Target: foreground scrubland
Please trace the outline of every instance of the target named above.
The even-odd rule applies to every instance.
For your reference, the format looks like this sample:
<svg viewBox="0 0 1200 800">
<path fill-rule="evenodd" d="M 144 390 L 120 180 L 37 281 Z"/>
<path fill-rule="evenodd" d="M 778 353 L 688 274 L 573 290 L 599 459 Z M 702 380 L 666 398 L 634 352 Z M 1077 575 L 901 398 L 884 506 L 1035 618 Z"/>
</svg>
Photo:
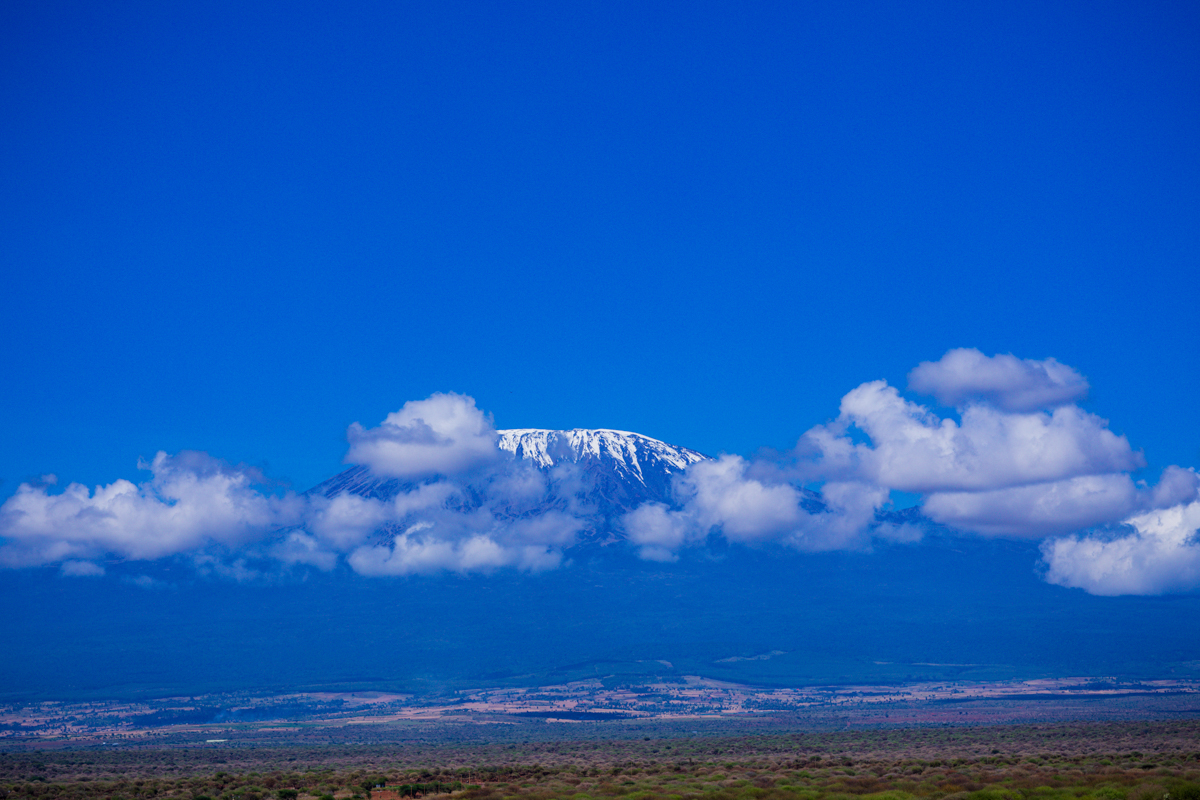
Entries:
<svg viewBox="0 0 1200 800">
<path fill-rule="evenodd" d="M 290 800 L 367 797 L 367 786 L 459 781 L 466 787 L 452 794 L 465 800 L 532 800 L 609 798 L 694 800 L 858 800 L 905 800 L 912 798 L 967 800 L 1200 800 L 1200 722 L 1151 722 L 825 732 L 785 732 L 749 735 L 655 736 L 651 729 L 634 739 L 589 738 L 471 743 L 427 740 L 375 745 L 269 746 L 219 743 L 115 749 L 109 747 L 0 753 L 0 798 L 7 800 L 195 800 Z"/>
</svg>

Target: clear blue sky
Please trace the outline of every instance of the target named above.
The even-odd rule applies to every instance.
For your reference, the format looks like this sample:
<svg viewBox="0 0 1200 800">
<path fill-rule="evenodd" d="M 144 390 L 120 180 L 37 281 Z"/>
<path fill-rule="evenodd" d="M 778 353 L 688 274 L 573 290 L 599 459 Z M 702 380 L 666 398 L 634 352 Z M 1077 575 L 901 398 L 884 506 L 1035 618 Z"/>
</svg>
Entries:
<svg viewBox="0 0 1200 800">
<path fill-rule="evenodd" d="M 1166 464 L 1200 465 L 1200 146 L 1200 11 L 1194 3 L 359 3 L 13 3 L 0 6 L 0 246 L 3 371 L 0 497 L 41 472 L 93 485 L 136 475 L 136 458 L 189 447 L 257 465 L 303 489 L 339 470 L 349 422 L 373 425 L 407 401 L 445 390 L 471 394 L 501 427 L 610 427 L 634 430 L 714 454 L 789 446 L 802 431 L 835 415 L 841 395 L 876 377 L 902 387 L 908 370 L 957 346 L 1067 363 L 1087 376 L 1093 388 L 1086 405 L 1146 452 L 1150 479 Z"/>
</svg>

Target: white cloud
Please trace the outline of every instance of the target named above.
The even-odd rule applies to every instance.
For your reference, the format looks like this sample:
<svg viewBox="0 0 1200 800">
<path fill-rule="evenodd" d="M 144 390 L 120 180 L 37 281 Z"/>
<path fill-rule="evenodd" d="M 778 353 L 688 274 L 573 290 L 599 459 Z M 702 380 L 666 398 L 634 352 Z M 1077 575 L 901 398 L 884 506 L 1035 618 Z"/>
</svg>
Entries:
<svg viewBox="0 0 1200 800">
<path fill-rule="evenodd" d="M 333 570 L 337 565 L 339 553 L 324 546 L 317 538 L 300 531 L 291 531 L 284 539 L 269 549 L 270 556 L 286 565 L 308 565 L 327 572 Z"/>
<path fill-rule="evenodd" d="M 745 542 L 771 538 L 795 529 L 805 512 L 800 506 L 802 495 L 795 487 L 783 483 L 767 484 L 746 476 L 748 462 L 737 455 L 722 455 L 719 459 L 692 464 L 676 481 L 675 492 L 703 531 L 719 528 L 727 539 Z"/>
<path fill-rule="evenodd" d="M 1195 469 L 1187 469 L 1172 465 L 1165 469 L 1157 485 L 1148 491 L 1144 500 L 1145 508 L 1162 509 L 1172 506 L 1186 504 L 1200 496 L 1200 478 Z"/>
<path fill-rule="evenodd" d="M 497 445 L 498 438 L 490 418 L 477 408 L 472 397 L 452 393 L 438 393 L 425 400 L 407 402 L 399 411 L 389 414 L 378 428 L 365 429 L 358 423 L 353 423 L 346 432 L 350 447 L 345 459 L 346 463 L 366 465 L 376 475 L 401 478 L 460 474 L 499 460 L 502 454 Z"/>
<path fill-rule="evenodd" d="M 173 457 L 160 451 L 149 465 L 140 462 L 139 467 L 150 470 L 153 478 L 138 485 L 123 479 L 91 491 L 73 482 L 61 494 L 50 494 L 48 487 L 23 484 L 0 508 L 0 537 L 6 540 L 0 547 L 0 563 L 18 566 L 88 559 L 110 553 L 133 559 L 155 559 L 216 544 L 235 546 L 254 540 L 275 527 L 295 521 L 301 508 L 295 496 L 272 497 L 259 493 L 253 486 L 261 478 L 253 470 L 226 464 L 203 453 L 184 451 Z"/>
<path fill-rule="evenodd" d="M 24 485 L 0 507 L 0 564 L 11 567 L 61 562 L 64 576 L 102 575 L 104 570 L 90 560 L 107 554 L 141 561 L 184 554 L 201 573 L 242 581 L 266 578 L 279 566 L 307 565 L 329 572 L 343 560 L 365 574 L 403 574 L 441 569 L 466 572 L 508 567 L 534 571 L 556 567 L 595 511 L 573 496 L 561 496 L 581 487 L 575 466 L 560 468 L 551 479 L 524 463 L 504 459 L 465 477 L 412 484 L 387 500 L 344 493 L 334 496 L 268 496 L 254 487 L 262 478 L 252 470 L 231 466 L 201 453 L 185 452 L 173 457 L 160 452 L 149 466 L 153 477 L 140 484 L 121 480 L 91 491 L 75 483 L 52 495 L 53 480 Z"/>
<path fill-rule="evenodd" d="M 1126 521 L 1135 532 L 1119 536 L 1072 536 L 1046 541 L 1041 548 L 1048 567 L 1046 581 L 1058 585 L 1083 589 L 1092 594 L 1110 596 L 1128 594 L 1149 595 L 1200 589 L 1200 500 L 1138 515 Z"/>
<path fill-rule="evenodd" d="M 622 523 L 631 542 L 638 546 L 641 558 L 662 561 L 675 560 L 681 547 L 701 541 L 714 531 L 732 542 L 749 543 L 776 541 L 801 550 L 813 551 L 865 547 L 870 541 L 875 523 L 875 512 L 887 501 L 887 489 L 859 482 L 829 482 L 823 487 L 825 509 L 812 514 L 803 507 L 804 495 L 798 488 L 781 481 L 749 477 L 750 462 L 736 455 L 723 455 L 718 460 L 697 462 L 676 479 L 674 490 L 681 507 L 673 510 L 660 503 L 646 503 L 623 516 Z M 911 530 L 902 534 L 911 537 Z"/>
<path fill-rule="evenodd" d="M 962 411 L 961 424 L 904 399 L 883 380 L 860 385 L 843 398 L 837 420 L 812 429 L 801 438 L 798 453 L 817 456 L 809 465 L 810 478 L 850 478 L 908 492 L 983 491 L 1081 476 L 1121 472 L 1144 466 L 1144 457 L 1130 448 L 1127 440 L 1108 431 L 1106 421 L 1075 406 L 1059 407 L 1052 412 L 1008 413 L 983 405 L 970 405 Z M 870 437 L 870 444 L 855 443 L 847 432 L 853 425 Z"/>
<path fill-rule="evenodd" d="M 942 417 L 881 381 L 865 383 L 843 396 L 837 419 L 809 430 L 786 458 L 748 460 L 731 454 L 693 464 L 674 480 L 674 506 L 648 502 L 621 518 L 630 542 L 644 559 L 673 561 L 682 549 L 716 535 L 743 544 L 774 542 L 807 551 L 866 548 L 876 539 L 910 543 L 922 537 L 920 525 L 879 522 L 892 489 L 923 495 L 926 517 L 955 529 L 1008 538 L 1060 536 L 1128 520 L 1135 534 L 1062 537 L 1045 545 L 1049 581 L 1102 593 L 1169 591 L 1194 585 L 1195 527 L 1187 528 L 1200 485 L 1196 472 L 1170 466 L 1152 488 L 1129 475 L 1146 462 L 1106 421 L 1069 403 L 1088 388 L 1080 374 L 1052 359 L 1033 362 L 957 349 L 912 371 L 912 385 L 958 407 L 958 419 Z M 509 568 L 533 571 L 556 567 L 597 513 L 585 496 L 590 487 L 577 465 L 563 464 L 546 473 L 500 452 L 493 424 L 469 396 L 437 393 L 426 400 L 409 402 L 374 429 L 350 426 L 348 461 L 366 465 L 375 476 L 402 478 L 401 490 L 388 500 L 343 493 L 334 497 L 265 494 L 256 488 L 262 476 L 196 452 L 155 456 L 147 482 L 118 481 L 91 491 L 75 483 L 58 492 L 54 475 L 24 485 L 0 507 L 0 565 L 60 564 L 63 576 L 103 575 L 95 559 L 106 556 L 145 560 L 186 553 L 200 571 L 240 580 L 258 580 L 282 565 L 332 570 L 343 562 L 364 575 L 399 575 L 447 570 L 461 573 Z M 820 484 L 820 500 L 802 485 Z"/>
<path fill-rule="evenodd" d="M 961 421 L 940 417 L 928 408 L 906 400 L 883 380 L 860 385 L 842 399 L 838 419 L 805 432 L 796 448 L 797 463 L 784 472 L 809 480 L 851 481 L 924 495 L 923 510 L 930 519 L 956 529 L 994 536 L 1041 539 L 1115 523 L 1135 513 L 1179 503 L 1196 496 L 1196 473 L 1170 466 L 1154 488 L 1136 486 L 1129 473 L 1145 464 L 1144 456 L 1132 449 L 1126 439 L 1109 431 L 1107 421 L 1074 405 L 1061 405 L 1052 411 L 1013 412 L 973 401 L 961 409 Z M 1051 376 L 1065 374 L 1060 383 L 1069 384 L 1074 371 L 1058 363 L 1001 361 L 1001 366 L 1015 372 L 1045 367 Z M 984 358 L 975 351 L 952 351 L 943 362 L 955 362 L 950 356 L 965 354 L 973 361 Z M 866 442 L 854 439 L 855 430 L 865 434 Z M 991 369 L 996 360 L 985 360 Z"/>
<path fill-rule="evenodd" d="M 952 492 L 931 494 L 925 499 L 924 510 L 935 521 L 951 526 L 988 535 L 1028 538 L 1043 538 L 1114 523 L 1135 513 L 1189 502 L 1197 496 L 1200 480 L 1194 471 L 1172 466 L 1165 470 L 1156 486 L 1139 488 L 1127 474 L 1096 475 L 985 492 Z"/>
<path fill-rule="evenodd" d="M 803 520 L 805 524 L 793 537 L 791 543 L 798 548 L 809 550 L 860 549 L 867 546 L 874 535 L 875 512 L 884 506 L 890 493 L 886 488 L 869 483 L 851 482 L 827 482 L 822 488 L 822 494 L 827 506 L 826 512 L 807 515 Z M 897 532 L 890 528 L 885 538 L 896 538 Z"/>
<path fill-rule="evenodd" d="M 419 512 L 443 507 L 449 498 L 461 490 L 454 484 L 444 481 L 419 485 L 410 491 L 399 493 L 388 501 L 346 493 L 329 498 L 318 496 L 310 498 L 303 526 L 327 546 L 341 552 L 346 552 L 363 542 L 368 536 L 388 523 L 402 521 Z"/>
<path fill-rule="evenodd" d="M 437 524 L 419 523 L 397 535 L 391 544 L 360 547 L 349 555 L 348 562 L 355 571 L 367 576 L 395 576 L 443 571 L 466 572 L 486 572 L 507 566 L 526 571 L 540 571 L 558 567 L 562 560 L 562 553 L 557 547 L 570 542 L 578 528 L 578 522 L 563 515 L 557 518 L 541 520 L 530 526 L 496 526 L 490 531 L 469 533 L 463 527 L 449 535 L 439 533 Z M 546 543 L 536 542 L 539 536 L 553 541 Z"/>
<path fill-rule="evenodd" d="M 547 476 L 527 463 L 506 457 L 497 446 L 498 437 L 490 420 L 469 396 L 437 393 L 426 400 L 409 402 L 373 430 L 352 424 L 348 436 L 351 445 L 345 461 L 366 465 L 375 475 L 416 480 L 435 478 L 415 485 L 386 500 L 348 494 L 311 498 L 302 532 L 295 532 L 273 550 L 273 556 L 289 563 L 306 563 L 326 569 L 342 553 L 353 570 L 365 575 L 402 575 L 446 570 L 460 572 L 487 571 L 506 566 L 533 571 L 555 567 L 562 561 L 562 550 L 574 543 L 592 509 L 582 506 L 572 493 L 578 481 L 569 468 Z"/>
<path fill-rule="evenodd" d="M 913 387 L 937 395 L 943 403 L 958 406 L 959 418 L 943 418 L 926 407 L 907 400 L 884 381 L 866 382 L 843 396 L 837 419 L 806 431 L 791 454 L 748 461 L 733 455 L 691 466 L 676 482 L 677 508 L 649 504 L 624 517 L 626 530 L 644 558 L 673 559 L 680 549 L 715 532 L 735 542 L 777 541 L 805 550 L 866 547 L 874 538 L 909 543 L 923 537 L 920 525 L 880 523 L 878 515 L 892 490 L 922 494 L 924 515 L 954 529 L 994 536 L 1040 539 L 1112 524 L 1133 514 L 1194 500 L 1200 481 L 1193 471 L 1169 467 L 1154 488 L 1134 481 L 1129 473 L 1145 465 L 1145 457 L 1107 427 L 1109 422 L 1070 403 L 1087 392 L 1087 383 L 1077 371 L 1052 359 L 1035 361 L 1006 356 L 987 357 L 975 350 L 952 350 L 939 361 L 922 363 L 910 376 Z M 825 510 L 806 509 L 800 483 L 818 482 Z"/>
<path fill-rule="evenodd" d="M 557 548 L 567 547 L 574 543 L 577 535 L 584 528 L 584 522 L 571 514 L 563 511 L 550 510 L 531 516 L 505 522 L 498 538 L 509 545 L 522 547 L 531 546 L 542 548 L 552 547 Z"/>
<path fill-rule="evenodd" d="M 344 493 L 330 498 L 320 496 L 311 498 L 304 522 L 305 529 L 330 547 L 340 550 L 355 546 L 392 517 L 393 508 L 379 499 Z"/>
<path fill-rule="evenodd" d="M 923 362 L 909 373 L 909 388 L 921 394 L 932 395 L 945 406 L 962 406 L 972 401 L 985 401 L 1006 412 L 1028 412 L 1067 404 L 1086 396 L 1089 386 L 1085 378 L 1072 368 L 1052 358 L 1041 360 L 1019 359 L 1011 355 L 984 356 L 978 349 L 961 348 L 948 351 L 939 361 Z"/>
<path fill-rule="evenodd" d="M 89 561 L 82 561 L 72 560 L 63 562 L 61 568 L 61 572 L 64 576 L 81 577 L 94 577 L 103 576 L 106 571 L 102 566 Z"/>
<path fill-rule="evenodd" d="M 1125 473 L 1088 476 L 981 492 L 946 492 L 930 494 L 924 502 L 924 512 L 936 521 L 957 528 L 987 535 L 1023 538 L 1041 538 L 1110 523 L 1121 519 L 1139 507 L 1139 494 L 1132 480 Z"/>
<path fill-rule="evenodd" d="M 400 575 L 438 571 L 473 572 L 508 567 L 531 571 L 553 568 L 562 561 L 562 550 L 572 545 L 587 523 L 579 505 L 559 498 L 546 478 L 524 464 L 506 461 L 477 476 L 477 483 L 460 483 L 445 479 L 417 486 L 386 501 L 341 494 L 332 499 L 316 498 L 305 526 L 322 552 L 329 550 L 347 554 L 346 561 L 356 571 L 367 576 Z M 471 497 L 482 504 L 467 501 Z"/>
<path fill-rule="evenodd" d="M 671 510 L 665 503 L 644 503 L 623 517 L 623 525 L 630 541 L 639 548 L 640 558 L 662 562 L 677 560 L 677 551 L 699 534 L 699 527 L 692 516 Z"/>
</svg>

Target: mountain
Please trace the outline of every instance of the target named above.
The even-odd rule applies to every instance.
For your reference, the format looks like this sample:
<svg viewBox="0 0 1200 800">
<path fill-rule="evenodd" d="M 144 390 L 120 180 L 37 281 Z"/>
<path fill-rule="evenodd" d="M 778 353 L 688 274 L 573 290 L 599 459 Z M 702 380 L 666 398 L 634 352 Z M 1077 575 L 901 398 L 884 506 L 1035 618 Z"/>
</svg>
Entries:
<svg viewBox="0 0 1200 800">
<path fill-rule="evenodd" d="M 512 459 L 507 465 L 532 467 L 544 474 L 548 491 L 533 505 L 504 497 L 489 480 L 468 481 L 445 504 L 448 509 L 465 512 L 487 505 L 504 518 L 517 519 L 553 509 L 588 509 L 589 526 L 580 537 L 580 544 L 595 543 L 608 544 L 625 539 L 617 518 L 646 502 L 660 502 L 678 508 L 678 501 L 672 492 L 672 481 L 692 464 L 711 459 L 705 454 L 633 432 L 604 429 L 547 430 L 543 429 L 511 429 L 498 431 L 498 448 Z M 366 466 L 355 466 L 310 489 L 306 494 L 331 498 L 344 493 L 386 501 L 417 488 L 420 482 L 375 476 Z M 875 513 L 876 523 L 932 525 L 918 507 L 897 510 L 886 506 Z M 801 507 L 810 514 L 821 514 L 828 508 L 820 493 L 801 487 Z M 378 542 L 387 542 L 406 525 L 390 524 L 379 532 Z"/>
<path fill-rule="evenodd" d="M 560 431 L 533 429 L 500 430 L 499 447 L 517 458 L 531 462 L 540 470 L 552 472 L 557 466 L 574 465 L 586 488 L 576 494 L 579 499 L 596 506 L 603 517 L 628 512 L 647 500 L 672 504 L 671 480 L 689 465 L 710 458 L 701 453 L 635 433 L 605 429 Z"/>
<path fill-rule="evenodd" d="M 583 535 L 582 541 L 607 543 L 623 537 L 612 525 L 617 517 L 647 501 L 672 504 L 671 481 L 689 465 L 710 458 L 702 453 L 632 432 L 604 429 L 545 430 L 541 429 L 498 430 L 498 448 L 518 464 L 533 467 L 545 475 L 549 491 L 544 502 L 535 509 L 512 510 L 513 517 L 534 511 L 580 504 L 594 509 L 592 528 Z M 376 477 L 366 466 L 355 466 L 310 489 L 306 494 L 332 497 L 345 493 L 387 501 L 420 485 L 410 480 Z M 504 498 L 490 496 L 488 484 L 464 486 L 466 491 L 449 502 L 462 511 L 488 503 L 504 505 Z"/>
</svg>

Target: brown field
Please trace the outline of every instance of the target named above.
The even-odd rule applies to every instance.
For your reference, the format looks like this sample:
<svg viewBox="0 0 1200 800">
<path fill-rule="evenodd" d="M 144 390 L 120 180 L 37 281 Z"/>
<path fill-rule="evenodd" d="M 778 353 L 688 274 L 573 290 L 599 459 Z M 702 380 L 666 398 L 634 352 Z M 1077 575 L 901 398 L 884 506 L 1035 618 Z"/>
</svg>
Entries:
<svg viewBox="0 0 1200 800">
<path fill-rule="evenodd" d="M 1200 721 L 1166 721 L 796 731 L 777 718 L 716 721 L 697 731 L 679 729 L 675 723 L 634 721 L 563 726 L 528 722 L 484 728 L 493 736 L 481 739 L 464 739 L 463 731 L 479 732 L 483 726 L 421 723 L 393 726 L 394 742 L 375 744 L 304 744 L 261 735 L 217 742 L 185 741 L 83 746 L 40 742 L 0 755 L 0 797 L 9 800 L 276 800 L 367 799 L 367 787 L 385 783 L 401 794 L 435 781 L 463 800 L 599 800 L 616 796 L 637 800 L 919 800 L 1195 800 L 1200 797 Z"/>
<path fill-rule="evenodd" d="M 896 685 L 803 687 L 787 689 L 756 687 L 689 676 L 669 683 L 647 682 L 608 686 L 597 680 L 543 687 L 483 689 L 425 698 L 406 694 L 310 692 L 281 695 L 227 694 L 133 702 L 35 703 L 0 707 L 0 748 L 158 741 L 203 743 L 207 739 L 271 740 L 277 734 L 293 740 L 387 741 L 413 725 L 497 727 L 507 725 L 657 724 L 687 727 L 693 723 L 784 724 L 799 728 L 1006 724 L 1077 720 L 1188 719 L 1200 716 L 1200 682 L 1179 680 L 1124 682 L 1109 679 L 1075 678 L 977 683 L 949 682 Z"/>
</svg>

